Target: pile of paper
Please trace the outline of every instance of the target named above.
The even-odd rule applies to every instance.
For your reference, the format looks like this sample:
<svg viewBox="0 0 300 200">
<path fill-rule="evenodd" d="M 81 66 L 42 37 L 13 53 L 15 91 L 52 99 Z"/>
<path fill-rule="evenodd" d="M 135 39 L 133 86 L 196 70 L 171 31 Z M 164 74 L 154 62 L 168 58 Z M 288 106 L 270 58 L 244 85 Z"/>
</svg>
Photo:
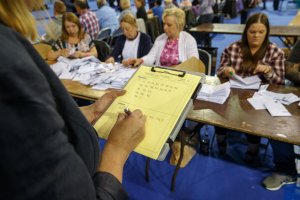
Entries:
<svg viewBox="0 0 300 200">
<path fill-rule="evenodd" d="M 249 89 L 259 89 L 261 82 L 261 80 L 257 75 L 243 78 L 235 74 L 234 74 L 232 79 L 230 79 L 230 82 L 231 88 Z"/>
<path fill-rule="evenodd" d="M 104 90 L 108 88 L 115 88 L 119 89 L 124 87 L 124 86 L 134 73 L 135 73 L 136 69 L 130 68 L 125 67 L 120 64 L 108 64 L 102 63 L 96 58 L 92 56 L 86 58 L 78 59 L 70 59 L 62 57 L 58 57 L 58 62 L 50 66 L 60 79 L 68 79 L 72 80 L 77 81 L 85 85 L 89 85 L 93 86 L 92 89 Z"/>
<path fill-rule="evenodd" d="M 230 93 L 230 85 L 229 81 L 224 83 L 216 86 L 204 84 L 201 89 L 197 96 L 198 101 L 199 100 L 203 100 L 212 102 L 220 104 L 223 104 L 226 100 L 228 97 Z"/>
<path fill-rule="evenodd" d="M 290 105 L 290 104 L 295 102 L 300 101 L 300 98 L 294 94 L 291 93 L 287 94 L 277 93 L 268 91 L 264 89 L 254 93 L 253 97 L 247 99 L 248 101 L 256 110 L 267 109 L 272 116 L 291 116 L 291 115 L 288 110 L 283 106 L 285 105 Z"/>
</svg>

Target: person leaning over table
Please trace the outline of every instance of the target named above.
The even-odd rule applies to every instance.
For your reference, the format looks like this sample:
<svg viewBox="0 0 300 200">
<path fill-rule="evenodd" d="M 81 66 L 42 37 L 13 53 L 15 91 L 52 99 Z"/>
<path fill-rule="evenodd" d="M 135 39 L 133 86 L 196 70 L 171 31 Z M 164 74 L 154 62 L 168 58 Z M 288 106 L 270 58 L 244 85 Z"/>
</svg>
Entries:
<svg viewBox="0 0 300 200">
<path fill-rule="evenodd" d="M 274 191 L 280 189 L 283 185 L 295 183 L 297 178 L 297 173 L 295 159 L 294 146 L 295 145 L 270 139 L 269 140 L 273 150 L 273 159 L 275 166 L 275 171 L 271 175 L 266 177 L 263 181 L 263 185 L 264 185 L 266 189 Z M 298 41 L 293 48 L 287 60 L 286 65 L 286 73 L 285 77 L 292 82 L 293 86 L 300 87 L 300 41 Z"/>
<path fill-rule="evenodd" d="M 131 14 L 128 14 L 124 16 L 123 17 L 120 23 L 120 26 L 123 31 L 124 34 L 118 38 L 112 52 L 110 57 L 104 62 L 109 63 L 115 63 L 115 61 L 120 61 L 123 65 L 128 66 L 129 64 L 128 58 L 136 58 L 141 57 L 147 54 L 150 50 L 152 46 L 151 37 L 146 34 L 138 31 L 137 22 L 135 17 Z"/>
<path fill-rule="evenodd" d="M 110 199 L 124 199 L 128 197 L 122 186 L 122 175 L 124 165 L 130 153 L 143 138 L 145 119 L 141 111 L 135 110 L 130 115 L 120 114 L 116 123 L 109 136 L 100 158 L 100 152 L 97 134 L 91 125 L 101 116 L 116 97 L 123 95 L 126 91 L 113 91 L 107 93 L 90 106 L 79 109 L 60 81 L 34 48 L 28 40 L 37 37 L 36 24 L 30 11 L 37 2 L 33 0 L 0 0 L 0 36 L 1 44 L 7 48 L 0 48 L 1 61 L 0 66 L 0 107 L 1 111 L 0 126 L 0 199 L 49 199 L 54 200 L 75 199 L 79 200 Z"/>
<path fill-rule="evenodd" d="M 163 23 L 164 33 L 157 38 L 152 48 L 148 54 L 141 58 L 135 59 L 130 59 L 128 63 L 137 66 L 141 64 L 154 65 L 152 64 L 163 66 L 173 66 L 181 63 L 192 57 L 199 58 L 196 41 L 191 35 L 183 30 L 185 23 L 185 15 L 184 11 L 178 8 L 172 8 L 170 9 L 166 9 L 163 14 Z"/>
<path fill-rule="evenodd" d="M 90 37 L 82 28 L 78 18 L 74 13 L 66 13 L 63 17 L 62 34 L 59 40 L 52 46 L 52 50 L 48 54 L 48 60 L 56 60 L 60 56 L 74 58 L 81 58 L 89 56 L 93 56 L 97 57 L 97 51 L 95 46 Z"/>
<path fill-rule="evenodd" d="M 245 77 L 257 74 L 262 80 L 269 83 L 284 84 L 285 67 L 284 64 L 285 61 L 284 52 L 273 43 L 269 42 L 269 35 L 270 29 L 268 17 L 262 13 L 258 13 L 249 17 L 246 23 L 241 40 L 235 42 L 223 50 L 221 58 L 220 68 L 216 71 L 218 76 L 224 78 L 232 78 L 232 74 L 236 73 L 237 75 Z M 248 146 L 245 159 L 247 163 L 255 165 L 259 164 L 258 156 L 260 141 L 260 137 L 252 135 L 247 135 L 248 142 Z M 217 141 L 220 154 L 225 154 L 227 145 L 225 139 L 227 130 L 222 128 L 216 127 Z"/>
</svg>

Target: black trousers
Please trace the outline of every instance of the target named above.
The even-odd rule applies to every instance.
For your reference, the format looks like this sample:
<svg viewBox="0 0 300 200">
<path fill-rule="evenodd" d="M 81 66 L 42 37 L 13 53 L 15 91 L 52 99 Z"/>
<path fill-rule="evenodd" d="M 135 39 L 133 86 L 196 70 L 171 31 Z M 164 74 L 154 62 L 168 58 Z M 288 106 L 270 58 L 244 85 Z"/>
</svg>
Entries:
<svg viewBox="0 0 300 200">
<path fill-rule="evenodd" d="M 285 174 L 292 175 L 292 176 L 297 174 L 295 160 L 295 156 L 293 144 L 291 144 L 274 140 L 270 140 L 270 144 L 271 144 L 273 150 L 273 154 L 274 158 L 273 159 L 276 169 L 277 172 L 280 173 Z"/>
</svg>

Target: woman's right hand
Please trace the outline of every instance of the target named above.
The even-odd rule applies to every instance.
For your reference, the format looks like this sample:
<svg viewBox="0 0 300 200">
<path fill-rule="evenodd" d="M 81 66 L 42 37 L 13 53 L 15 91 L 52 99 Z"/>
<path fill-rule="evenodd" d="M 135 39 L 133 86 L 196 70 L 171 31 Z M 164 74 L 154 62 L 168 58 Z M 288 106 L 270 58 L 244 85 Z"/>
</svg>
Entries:
<svg viewBox="0 0 300 200">
<path fill-rule="evenodd" d="M 69 57 L 70 51 L 67 49 L 61 49 L 60 51 L 60 55 L 64 57 Z"/>
<path fill-rule="evenodd" d="M 143 59 L 139 58 L 135 59 L 132 61 L 132 63 L 133 67 L 137 67 L 143 63 Z"/>
<path fill-rule="evenodd" d="M 112 57 L 108 58 L 105 62 L 106 63 L 110 63 L 114 64 L 115 62 L 114 58 Z"/>
<path fill-rule="evenodd" d="M 129 115 L 123 114 L 125 113 L 120 113 L 119 115 L 116 123 L 112 129 L 108 138 L 108 143 L 111 144 L 119 149 L 123 150 L 123 152 L 129 155 L 132 150 L 141 142 L 144 137 L 145 133 L 145 123 L 146 119 L 142 112 L 139 110 L 135 110 Z"/>
<path fill-rule="evenodd" d="M 117 178 L 121 183 L 122 181 L 123 173 L 123 169 L 127 159 L 132 150 L 141 142 L 145 135 L 145 117 L 140 110 L 136 110 L 128 115 L 123 113 L 119 115 L 116 123 L 112 129 L 109 136 L 102 153 L 100 165 L 98 170 L 102 172 L 107 172 L 111 174 Z"/>
<path fill-rule="evenodd" d="M 232 67 L 227 66 L 227 68 L 226 66 L 223 73 L 226 78 L 232 78 L 235 73 L 235 69 Z"/>
</svg>

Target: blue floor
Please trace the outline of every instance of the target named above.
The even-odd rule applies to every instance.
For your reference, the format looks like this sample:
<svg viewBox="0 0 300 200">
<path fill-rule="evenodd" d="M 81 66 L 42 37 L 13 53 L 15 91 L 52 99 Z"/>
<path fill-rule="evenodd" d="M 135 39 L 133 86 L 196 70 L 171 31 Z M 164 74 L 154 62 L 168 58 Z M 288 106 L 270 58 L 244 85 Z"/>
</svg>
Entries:
<svg viewBox="0 0 300 200">
<path fill-rule="evenodd" d="M 270 174 L 273 168 L 272 155 L 272 151 L 271 147 L 263 148 L 267 145 L 262 145 L 260 156 L 262 166 L 258 168 L 252 168 L 247 166 L 243 161 L 244 154 L 246 150 L 246 145 L 243 141 L 243 135 L 236 133 L 231 133 L 228 140 L 229 144 L 226 155 L 222 157 L 218 156 L 216 143 L 213 142 L 209 156 L 205 156 L 198 153 L 186 167 L 179 170 L 175 187 L 175 192 L 170 192 L 171 180 L 175 167 L 168 163 L 170 155 L 163 161 L 157 161 L 151 160 L 150 165 L 150 182 L 145 182 L 145 170 L 146 158 L 133 152 L 125 165 L 123 184 L 129 195 L 131 200 L 167 200 L 171 199 L 182 200 L 219 200 L 217 199 L 227 200 L 300 200 L 300 188 L 295 185 L 287 185 L 277 191 L 268 191 L 260 184 L 264 177 Z M 272 2 L 267 2 L 267 10 L 264 11 L 269 17 L 271 25 L 287 25 L 298 11 L 290 5 L 287 8 L 287 1 L 283 1 L 283 3 L 281 11 L 273 11 L 272 6 Z M 240 36 L 232 35 L 218 35 L 212 40 L 212 47 L 218 47 L 218 53 L 217 66 L 218 66 L 221 53 L 226 46 L 240 38 Z M 240 23 L 240 17 L 232 19 L 226 19 L 224 23 Z M 282 42 L 277 38 L 270 39 L 281 47 L 283 47 Z M 209 125 L 208 130 L 210 139 L 212 139 L 214 129 Z M 44 13 L 33 12 L 36 18 L 45 17 Z M 40 22 L 39 27 L 39 32 L 43 34 L 43 28 Z M 89 6 L 95 7 L 95 2 L 91 2 Z M 262 11 L 258 8 L 251 12 L 258 12 Z M 263 139 L 262 143 L 266 144 L 267 140 Z M 50 15 L 53 9 L 50 4 Z M 102 147 L 105 143 L 101 141 Z"/>
</svg>

